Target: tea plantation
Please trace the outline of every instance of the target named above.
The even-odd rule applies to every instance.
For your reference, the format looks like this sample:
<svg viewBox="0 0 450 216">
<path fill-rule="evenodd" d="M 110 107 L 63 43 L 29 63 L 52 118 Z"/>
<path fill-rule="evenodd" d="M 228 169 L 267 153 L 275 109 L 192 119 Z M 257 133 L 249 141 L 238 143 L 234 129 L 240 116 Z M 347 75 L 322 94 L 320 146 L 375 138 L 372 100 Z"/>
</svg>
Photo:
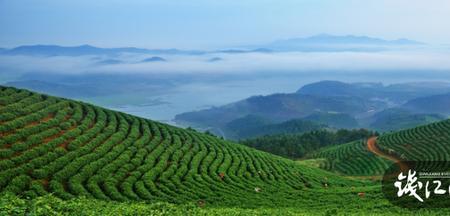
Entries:
<svg viewBox="0 0 450 216">
<path fill-rule="evenodd" d="M 0 136 L 0 190 L 31 197 L 41 196 L 50 193 L 67 200 L 78 196 L 100 199 L 121 201 L 140 200 L 165 201 L 175 203 L 181 203 L 200 200 L 211 203 L 226 203 L 263 205 L 268 204 L 284 205 L 297 197 L 301 197 L 306 189 L 322 188 L 325 183 L 333 187 L 340 187 L 346 185 L 361 185 L 361 183 L 339 178 L 323 181 L 328 174 L 321 171 L 299 166 L 291 161 L 240 145 L 232 143 L 198 132 L 186 130 L 79 102 L 32 93 L 28 91 L 9 88 L 2 88 L 0 92 Z"/>
<path fill-rule="evenodd" d="M 199 132 L 183 129 L 76 101 L 39 94 L 24 90 L 0 86 L 0 215 L 206 215 L 249 215 L 358 214 L 400 214 L 412 212 L 391 205 L 384 197 L 377 182 L 353 179 L 338 175 L 314 167 L 300 165 L 296 162 L 230 142 Z M 364 168 L 357 166 L 366 166 L 379 170 L 377 163 L 388 163 L 373 157 L 374 164 L 354 159 L 361 165 L 331 165 L 340 170 L 352 169 L 365 175 Z M 354 147 L 344 149 L 328 155 L 348 155 L 349 149 L 364 149 L 355 141 Z M 422 210 L 413 212 L 420 214 L 442 214 L 445 210 Z M 397 139 L 407 139 L 407 133 Z M 382 139 L 383 146 L 390 146 Z"/>
<path fill-rule="evenodd" d="M 345 144 L 328 147 L 318 151 L 309 157 L 316 158 L 325 158 L 326 160 L 321 165 L 321 167 L 327 170 L 333 171 L 347 175 L 364 176 L 383 175 L 384 171 L 393 163 L 390 161 L 380 157 L 369 151 L 366 144 L 365 140 L 356 141 Z"/>
<path fill-rule="evenodd" d="M 394 133 L 387 134 L 377 139 L 377 144 L 381 150 L 395 155 L 403 160 L 420 161 L 450 161 L 450 120 L 446 120 L 406 130 L 405 130 Z"/>
<path fill-rule="evenodd" d="M 447 120 L 434 123 L 396 132 L 387 133 L 377 138 L 376 145 L 378 149 L 391 157 L 399 158 L 397 160 L 410 161 L 450 161 L 450 120 Z M 367 146 L 366 140 L 362 140 L 340 145 L 324 148 L 317 151 L 309 155 L 309 158 L 324 158 L 326 161 L 319 165 L 324 169 L 348 175 L 365 176 L 381 175 L 393 162 L 377 155 L 369 150 Z"/>
</svg>

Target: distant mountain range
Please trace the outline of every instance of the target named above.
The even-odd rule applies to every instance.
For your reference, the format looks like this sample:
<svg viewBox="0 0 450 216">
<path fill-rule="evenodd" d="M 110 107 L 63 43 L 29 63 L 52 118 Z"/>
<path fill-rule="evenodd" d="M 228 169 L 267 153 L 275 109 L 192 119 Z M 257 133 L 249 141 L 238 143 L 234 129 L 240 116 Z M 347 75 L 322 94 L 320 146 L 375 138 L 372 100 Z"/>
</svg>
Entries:
<svg viewBox="0 0 450 216">
<path fill-rule="evenodd" d="M 159 55 L 163 54 L 168 55 L 200 55 L 214 53 L 236 54 L 245 53 L 266 53 L 275 52 L 298 51 L 308 52 L 345 51 L 376 51 L 388 49 L 401 48 L 412 46 L 422 46 L 427 44 L 407 39 L 386 40 L 364 36 L 355 36 L 351 35 L 343 36 L 338 36 L 326 34 L 322 34 L 304 38 L 295 38 L 275 41 L 270 43 L 250 46 L 246 46 L 239 48 L 229 48 L 211 51 L 197 50 L 161 49 L 146 49 L 133 47 L 111 48 L 101 48 L 89 45 L 73 46 L 43 45 L 29 45 L 21 46 L 10 49 L 4 49 L 0 48 L 0 53 L 4 55 L 17 55 L 52 56 L 70 56 L 93 55 L 114 55 L 122 53 L 133 53 Z"/>
<path fill-rule="evenodd" d="M 129 95 L 124 98 L 131 99 L 130 95 L 136 95 L 136 92 L 143 92 L 147 95 L 160 94 L 162 90 L 165 93 L 174 85 L 170 82 L 175 82 L 178 80 L 174 77 L 153 77 L 150 79 L 144 75 L 135 75 L 131 76 L 127 74 L 118 74 L 114 76 L 110 76 L 107 74 L 60 74 L 37 73 L 25 75 L 22 79 L 3 83 L 2 85 L 20 88 L 24 88 L 48 94 L 56 95 L 62 97 L 79 99 L 84 98 L 91 98 L 116 97 L 120 98 L 122 94 Z M 131 104 L 123 99 L 115 99 L 112 104 Z M 136 99 L 137 104 L 147 103 L 145 98 Z"/>
<path fill-rule="evenodd" d="M 101 60 L 95 63 L 98 65 L 106 65 L 119 64 L 124 63 L 123 61 L 115 59 L 104 59 L 106 60 Z"/>
<path fill-rule="evenodd" d="M 345 36 L 338 36 L 327 34 L 321 34 L 313 36 L 304 38 L 296 38 L 276 41 L 272 43 L 272 45 L 289 43 L 290 44 L 294 43 L 297 44 L 361 44 L 382 45 L 423 45 L 424 43 L 407 39 L 387 40 L 376 38 L 364 36 L 347 35 Z"/>
<path fill-rule="evenodd" d="M 375 128 L 380 131 L 389 131 L 401 129 L 412 128 L 416 126 L 430 123 L 447 119 L 447 116 L 439 114 L 437 114 L 431 110 L 427 112 L 421 113 L 412 112 L 406 109 L 400 108 L 390 108 L 375 114 L 372 118 L 372 122 L 369 127 L 371 128 Z"/>
<path fill-rule="evenodd" d="M 108 58 L 101 60 L 95 62 L 96 65 L 111 65 L 129 63 L 143 63 L 160 62 L 164 62 L 168 61 L 164 58 L 156 56 L 153 56 L 153 57 L 142 59 L 144 60 L 136 61 L 126 61 L 118 59 Z"/>
<path fill-rule="evenodd" d="M 166 62 L 167 60 L 161 57 L 155 56 L 153 57 L 147 58 L 141 61 L 142 62 Z"/>
<path fill-rule="evenodd" d="M 173 49 L 145 49 L 132 47 L 118 48 L 101 48 L 88 45 L 74 46 L 43 45 L 27 45 L 1 51 L 2 54 L 7 55 L 26 55 L 49 56 L 71 56 L 94 55 L 113 55 L 123 53 L 155 54 L 176 54 L 193 55 L 204 54 L 204 51 L 193 51 Z"/>
<path fill-rule="evenodd" d="M 402 106 L 404 108 L 412 112 L 421 113 L 435 113 L 443 115 L 450 115 L 450 93 L 445 94 L 428 96 L 417 98 L 407 102 L 407 103 Z"/>
<path fill-rule="evenodd" d="M 209 59 L 208 58 L 207 62 L 216 62 L 224 60 L 223 59 L 219 57 L 214 57 Z"/>
<path fill-rule="evenodd" d="M 414 46 L 425 45 L 424 43 L 407 39 L 387 40 L 363 36 L 356 36 L 352 35 L 342 36 L 338 36 L 326 34 L 322 34 L 304 38 L 295 38 L 283 40 L 279 40 L 265 45 L 259 45 L 274 51 L 374 51 L 388 49 L 392 49 L 393 47 L 402 48 L 409 46 Z"/>
<path fill-rule="evenodd" d="M 386 86 L 378 83 L 346 83 L 335 81 L 323 81 L 306 85 L 294 93 L 282 94 L 276 94 L 265 96 L 255 96 L 223 106 L 198 111 L 183 113 L 176 116 L 174 121 L 181 125 L 187 125 L 199 128 L 214 128 L 225 131 L 229 123 L 249 115 L 259 116 L 272 122 L 278 123 L 294 119 L 300 119 L 307 120 L 337 128 L 347 128 L 366 127 L 382 131 L 398 129 L 443 119 L 450 115 L 448 110 L 450 101 L 450 84 L 434 82 L 412 83 L 395 84 Z M 395 126 L 389 121 L 391 114 L 396 106 L 395 115 L 399 116 L 399 111 L 402 117 L 397 119 Z M 241 120 L 239 124 L 246 124 Z M 416 115 L 420 113 L 426 115 Z"/>
<path fill-rule="evenodd" d="M 92 85 L 80 84 L 75 84 L 71 85 L 67 84 L 53 83 L 44 81 L 36 80 L 27 80 L 25 81 L 15 81 L 6 83 L 3 85 L 9 86 L 13 86 L 17 88 L 22 88 L 33 89 L 50 94 L 56 94 L 60 96 L 69 97 L 73 97 L 77 98 L 86 95 L 91 95 L 95 96 L 107 94 L 109 89 L 103 89 L 98 85 L 96 86 Z"/>
</svg>

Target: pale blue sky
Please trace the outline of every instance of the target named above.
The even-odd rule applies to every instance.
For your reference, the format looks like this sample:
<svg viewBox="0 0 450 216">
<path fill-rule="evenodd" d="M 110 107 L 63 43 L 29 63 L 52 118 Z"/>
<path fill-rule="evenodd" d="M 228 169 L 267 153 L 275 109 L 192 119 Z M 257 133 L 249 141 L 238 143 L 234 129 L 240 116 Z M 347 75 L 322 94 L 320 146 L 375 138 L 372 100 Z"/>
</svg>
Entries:
<svg viewBox="0 0 450 216">
<path fill-rule="evenodd" d="M 0 47 L 10 47 L 26 44 L 51 44 L 70 45 L 89 44 L 106 47 L 125 46 L 134 46 L 150 48 L 175 48 L 194 49 L 214 48 L 246 44 L 254 44 L 295 37 L 303 37 L 321 33 L 344 35 L 348 34 L 365 35 L 389 39 L 408 38 L 431 43 L 450 43 L 450 29 L 448 25 L 450 18 L 450 1 L 446 0 L 293 0 L 237 0 L 233 1 L 215 0 L 129 0 L 125 1 L 111 0 L 0 0 Z"/>
</svg>

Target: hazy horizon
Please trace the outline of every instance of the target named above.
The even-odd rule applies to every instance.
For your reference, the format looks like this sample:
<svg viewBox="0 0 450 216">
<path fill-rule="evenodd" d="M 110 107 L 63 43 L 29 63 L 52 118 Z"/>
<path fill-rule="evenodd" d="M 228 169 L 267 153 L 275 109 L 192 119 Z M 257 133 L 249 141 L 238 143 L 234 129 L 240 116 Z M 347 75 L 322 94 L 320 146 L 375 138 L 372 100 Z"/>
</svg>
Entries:
<svg viewBox="0 0 450 216">
<path fill-rule="evenodd" d="M 450 2 L 444 0 L 424 1 L 399 0 L 395 1 L 382 0 L 358 1 L 346 0 L 337 2 L 324 0 L 318 1 L 307 0 L 297 1 L 290 0 L 281 2 L 272 0 L 258 1 L 254 0 L 238 1 L 213 1 L 197 0 L 186 2 L 157 0 L 153 1 L 136 0 L 132 1 L 56 1 L 46 0 L 38 1 L 30 0 L 8 1 L 2 0 L 0 4 L 0 26 L 2 33 L 0 37 L 0 47 L 8 48 L 28 44 L 55 44 L 69 46 L 89 44 L 101 47 L 126 47 L 200 49 L 211 49 L 244 45 L 265 43 L 282 39 L 304 37 L 324 33 L 336 35 L 363 35 L 391 40 L 406 38 L 433 44 L 449 44 L 450 32 L 446 26 L 450 16 Z"/>
<path fill-rule="evenodd" d="M 179 113 L 233 102 L 254 95 L 291 92 L 308 83 L 323 80 L 337 80 L 349 82 L 380 82 L 389 83 L 409 81 L 450 81 L 450 44 L 450 29 L 446 27 L 450 16 L 450 1 L 440 0 L 427 1 L 409 0 L 370 0 L 366 1 L 344 0 L 338 2 L 329 0 L 290 0 L 282 1 L 268 0 L 220 1 L 194 0 L 190 1 L 144 0 L 125 1 L 113 0 L 87 1 L 20 0 L 14 1 L 0 0 L 0 48 L 12 48 L 17 46 L 42 44 L 47 45 L 76 46 L 86 44 L 102 48 L 131 47 L 154 49 L 211 50 L 216 52 L 205 52 L 200 55 L 188 53 L 136 53 L 122 52 L 115 53 L 89 52 L 70 54 L 64 52 L 48 54 L 45 48 L 26 52 L 10 53 L 0 50 L 0 85 L 11 82 L 24 83 L 23 87 L 85 100 L 108 107 L 117 107 L 123 111 L 158 120 L 169 120 Z M 371 37 L 368 43 L 360 43 L 361 38 L 341 39 L 332 38 L 313 41 L 275 43 L 287 39 L 308 37 L 322 34 L 345 36 L 350 35 Z M 266 48 L 272 52 L 261 51 L 245 52 L 224 52 L 218 51 L 235 48 Z M 401 38 L 422 42 L 428 45 L 394 41 Z"/>
<path fill-rule="evenodd" d="M 327 36 L 332 37 L 364 37 L 377 40 L 391 41 L 404 40 L 421 43 L 428 46 L 441 47 L 445 47 L 450 46 L 450 44 L 434 44 L 423 41 L 416 40 L 413 38 L 405 38 L 401 37 L 393 38 L 389 38 L 375 37 L 371 35 L 340 34 L 331 34 L 324 32 L 319 33 L 308 35 L 295 37 L 283 38 L 274 39 L 269 41 L 263 41 L 260 43 L 243 43 L 225 46 L 211 47 L 182 48 L 174 47 L 153 47 L 131 46 L 123 45 L 125 46 L 116 46 L 112 45 L 108 46 L 103 46 L 91 43 L 78 43 L 70 44 L 48 43 L 34 42 L 36 43 L 29 43 L 17 44 L 13 46 L 0 46 L 0 48 L 7 49 L 12 49 L 25 46 L 55 46 L 71 48 L 72 47 L 77 47 L 88 46 L 98 48 L 136 48 L 154 50 L 152 49 L 159 50 L 157 49 L 165 50 L 174 49 L 200 51 L 206 51 L 204 52 L 213 51 L 219 51 L 223 50 L 232 49 L 242 50 L 254 48 L 266 48 L 263 46 L 278 42 L 291 40 L 306 39 L 317 37 Z"/>
</svg>

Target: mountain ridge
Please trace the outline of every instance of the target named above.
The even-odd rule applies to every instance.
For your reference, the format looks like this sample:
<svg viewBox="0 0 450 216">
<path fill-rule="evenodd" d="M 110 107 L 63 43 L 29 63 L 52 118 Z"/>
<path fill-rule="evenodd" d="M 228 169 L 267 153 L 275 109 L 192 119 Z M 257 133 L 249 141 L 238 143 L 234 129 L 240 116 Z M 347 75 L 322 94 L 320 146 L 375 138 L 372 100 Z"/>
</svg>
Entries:
<svg viewBox="0 0 450 216">
<path fill-rule="evenodd" d="M 203 54 L 204 51 L 189 50 L 167 49 L 148 49 L 132 47 L 106 48 L 102 48 L 90 45 L 69 46 L 51 45 L 24 45 L 9 49 L 4 50 L 1 54 L 6 55 L 27 55 L 54 56 L 63 55 L 70 56 L 93 55 L 111 55 L 123 53 L 153 54 L 179 54 L 194 55 Z"/>
<path fill-rule="evenodd" d="M 250 114 L 255 114 L 275 122 L 280 122 L 292 119 L 301 119 L 314 114 L 322 116 L 313 117 L 318 121 L 321 120 L 323 124 L 332 125 L 345 125 L 350 128 L 357 127 L 365 127 L 369 128 L 371 123 L 376 120 L 370 119 L 374 114 L 393 107 L 399 107 L 411 100 L 416 98 L 450 92 L 450 85 L 441 84 L 411 83 L 383 85 L 379 83 L 345 83 L 338 81 L 323 81 L 305 85 L 296 92 L 292 93 L 279 93 L 263 96 L 254 96 L 222 106 L 202 110 L 187 112 L 176 115 L 174 120 L 181 125 L 192 126 L 198 128 L 222 128 L 229 122 Z M 347 125 L 340 121 L 344 118 L 352 121 L 352 123 Z M 405 118 L 405 122 L 417 117 Z M 358 124 L 356 124 L 352 119 L 356 119 Z"/>
<path fill-rule="evenodd" d="M 345 35 L 320 34 L 308 37 L 300 38 L 292 38 L 283 40 L 279 40 L 272 43 L 284 43 L 288 42 L 305 43 L 309 43 L 338 44 L 371 44 L 376 45 L 374 44 L 381 45 L 424 45 L 425 43 L 404 38 L 401 38 L 393 40 L 388 40 L 372 37 L 367 36 Z"/>
<path fill-rule="evenodd" d="M 386 40 L 378 38 L 366 36 L 360 36 L 348 35 L 342 36 L 326 34 L 320 34 L 302 38 L 293 38 L 282 40 L 277 40 L 270 43 L 253 46 L 243 46 L 240 48 L 224 48 L 216 50 L 182 50 L 173 48 L 163 49 L 150 49 L 134 47 L 121 47 L 105 48 L 97 47 L 92 45 L 84 44 L 76 46 L 67 46 L 47 44 L 23 45 L 8 49 L 0 48 L 0 54 L 5 55 L 24 55 L 47 56 L 70 56 L 93 55 L 116 55 L 122 53 L 151 54 L 157 55 L 161 54 L 172 55 L 200 55 L 212 53 L 238 54 L 247 53 L 267 53 L 287 51 L 354 51 L 372 51 L 383 50 L 387 47 L 392 47 L 423 46 L 428 44 L 403 38 L 394 40 Z"/>
</svg>

